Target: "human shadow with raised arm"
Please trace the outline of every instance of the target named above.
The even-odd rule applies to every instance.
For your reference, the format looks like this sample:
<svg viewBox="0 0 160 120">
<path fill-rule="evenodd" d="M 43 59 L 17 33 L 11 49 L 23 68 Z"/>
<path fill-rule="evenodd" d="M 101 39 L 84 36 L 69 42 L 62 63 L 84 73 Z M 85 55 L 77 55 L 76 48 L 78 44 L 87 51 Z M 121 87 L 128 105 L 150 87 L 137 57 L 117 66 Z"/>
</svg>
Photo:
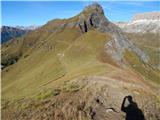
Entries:
<svg viewBox="0 0 160 120">
<path fill-rule="evenodd" d="M 133 101 L 132 96 L 127 96 L 125 97 L 124 98 L 121 106 L 121 110 L 126 113 L 126 119 L 124 120 L 145 120 L 145 119 L 144 115 L 141 109 L 139 109 L 137 103 Z M 128 99 L 129 104 L 126 106 L 125 107 L 126 99 Z"/>
</svg>

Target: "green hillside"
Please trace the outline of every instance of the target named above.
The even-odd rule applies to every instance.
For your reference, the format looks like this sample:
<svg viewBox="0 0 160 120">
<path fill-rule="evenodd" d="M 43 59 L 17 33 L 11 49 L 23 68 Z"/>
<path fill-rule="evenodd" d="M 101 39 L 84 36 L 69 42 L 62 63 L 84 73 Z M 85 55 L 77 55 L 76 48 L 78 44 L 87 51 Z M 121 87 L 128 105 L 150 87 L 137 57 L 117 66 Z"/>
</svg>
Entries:
<svg viewBox="0 0 160 120">
<path fill-rule="evenodd" d="M 76 38 L 76 36 L 79 34 L 75 31 L 71 31 L 74 29 L 71 29 L 66 31 L 65 30 L 59 33 L 54 37 L 49 37 L 53 35 L 51 35 L 45 39 L 47 40 L 47 41 L 50 45 L 53 44 L 53 49 L 49 50 L 45 49 L 46 48 L 42 49 L 44 46 L 40 49 L 39 48 L 29 49 L 20 59 L 17 63 L 5 69 L 2 73 L 2 95 L 4 99 L 9 98 L 11 98 L 24 97 L 32 94 L 39 89 L 41 89 L 40 87 L 49 82 L 57 79 L 62 78 L 65 76 L 64 81 L 68 77 L 73 78 L 71 77 L 76 77 L 81 75 L 98 74 L 105 72 L 106 67 L 99 62 L 99 57 L 100 53 L 103 49 L 103 45 L 109 40 L 111 39 L 109 36 L 103 33 L 100 33 L 97 31 L 92 30 Z M 67 33 L 68 32 L 72 33 L 70 36 L 64 37 Z M 93 37 L 94 34 L 94 39 Z M 33 50 L 36 49 L 35 51 Z M 12 93 L 14 92 L 15 94 Z"/>
</svg>

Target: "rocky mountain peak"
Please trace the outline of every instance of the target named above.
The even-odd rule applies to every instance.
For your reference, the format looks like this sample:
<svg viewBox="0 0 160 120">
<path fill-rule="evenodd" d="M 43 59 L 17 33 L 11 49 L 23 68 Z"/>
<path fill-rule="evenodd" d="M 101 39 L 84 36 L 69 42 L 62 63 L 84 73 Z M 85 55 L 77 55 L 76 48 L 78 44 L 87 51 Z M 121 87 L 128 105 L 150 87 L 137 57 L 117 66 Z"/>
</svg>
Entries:
<svg viewBox="0 0 160 120">
<path fill-rule="evenodd" d="M 105 45 L 106 50 L 105 50 L 107 54 L 111 55 L 114 60 L 120 64 L 122 64 L 123 58 L 124 60 L 123 55 L 126 49 L 130 49 L 129 50 L 134 52 L 139 56 L 142 61 L 146 63 L 149 59 L 147 55 L 137 47 L 131 42 L 127 39 L 127 38 L 123 33 L 121 29 L 107 19 L 104 14 L 102 7 L 97 3 L 94 3 L 90 5 L 86 7 L 85 7 L 84 11 L 79 15 L 79 19 L 78 24 L 79 27 L 83 33 L 87 32 L 92 28 L 93 28 L 101 32 L 109 34 L 112 36 L 112 40 Z"/>
<path fill-rule="evenodd" d="M 101 5 L 97 3 L 93 3 L 93 4 L 86 6 L 82 12 L 78 15 L 68 20 L 66 20 L 59 22 L 59 23 L 54 31 L 60 31 L 66 28 L 72 28 L 74 27 L 81 31 L 82 34 L 84 34 L 90 30 L 95 30 L 106 34 L 111 36 L 112 38 L 112 40 L 106 43 L 105 46 L 105 52 L 111 56 L 118 64 L 122 64 L 124 57 L 124 53 L 126 49 L 132 51 L 138 55 L 142 61 L 146 63 L 149 59 L 147 55 L 137 47 L 131 42 L 128 39 L 123 33 L 123 32 L 121 29 L 111 22 L 105 17 L 103 9 Z M 53 21 L 48 24 L 52 23 L 55 23 L 55 21 Z"/>
<path fill-rule="evenodd" d="M 109 22 L 107 18 L 105 17 L 102 6 L 101 5 L 97 3 L 93 3 L 93 4 L 86 6 L 82 12 L 79 17 L 79 21 L 78 21 L 80 29 L 83 31 L 81 32 L 86 32 L 91 28 L 101 29 L 104 24 L 108 24 Z"/>
<path fill-rule="evenodd" d="M 109 20 L 105 17 L 103 9 L 101 5 L 95 2 L 95 3 L 92 4 L 85 7 L 80 14 L 74 17 L 67 21 L 67 19 L 65 22 L 65 19 L 62 25 L 60 22 L 59 22 L 61 25 L 58 24 L 58 28 L 61 28 L 59 27 L 60 25 L 62 29 L 66 27 L 73 28 L 71 27 L 75 27 L 80 28 L 80 29 L 82 32 L 83 33 L 87 32 L 92 28 L 98 29 L 102 27 L 105 23 L 106 26 L 109 22 Z M 55 20 L 48 23 L 53 25 L 55 22 Z M 58 21 L 60 21 L 59 19 Z"/>
<path fill-rule="evenodd" d="M 104 14 L 102 6 L 96 2 L 92 4 L 85 7 L 84 10 L 85 11 L 90 11 L 91 12 L 96 11 L 97 13 Z"/>
</svg>

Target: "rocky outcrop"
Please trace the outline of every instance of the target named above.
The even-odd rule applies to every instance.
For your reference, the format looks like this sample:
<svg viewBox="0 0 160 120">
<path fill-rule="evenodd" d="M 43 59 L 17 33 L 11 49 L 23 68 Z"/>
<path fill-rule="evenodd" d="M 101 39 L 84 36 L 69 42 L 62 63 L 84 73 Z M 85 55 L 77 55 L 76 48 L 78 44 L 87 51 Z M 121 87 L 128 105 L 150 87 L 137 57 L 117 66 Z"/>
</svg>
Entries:
<svg viewBox="0 0 160 120">
<path fill-rule="evenodd" d="M 129 49 L 131 51 L 135 52 L 140 58 L 143 62 L 147 63 L 149 59 L 149 57 L 141 50 L 137 47 L 131 42 L 127 39 L 127 38 L 123 33 L 121 29 L 114 24 L 109 21 L 104 15 L 103 9 L 102 8 L 98 3 L 94 3 L 94 4 L 87 6 L 84 10 L 79 17 L 79 26 L 82 32 L 87 32 L 89 29 L 94 28 L 95 28 L 100 31 L 103 32 L 107 33 L 111 35 L 113 39 L 110 42 L 106 43 L 105 48 L 106 53 L 107 53 L 112 56 L 112 58 L 120 64 L 123 63 L 123 54 L 125 50 L 125 49 Z"/>
<path fill-rule="evenodd" d="M 95 3 L 91 5 L 90 5 L 85 8 L 81 14 L 80 14 L 78 23 L 80 28 L 82 31 L 82 32 L 86 32 L 93 27 L 94 28 L 95 28 L 99 29 L 104 22 L 105 21 L 110 22 L 104 17 L 104 13 L 102 8 L 99 4 Z M 101 23 L 102 21 L 103 23 Z"/>
<path fill-rule="evenodd" d="M 137 54 L 141 60 L 145 63 L 147 63 L 149 59 L 149 58 L 142 50 L 137 47 L 131 42 L 120 32 L 119 34 L 115 34 L 113 38 L 113 40 L 112 40 L 107 43 L 106 42 L 105 49 L 106 47 L 105 51 L 108 53 L 120 64 L 124 62 L 124 52 L 125 50 L 129 50 Z"/>
<path fill-rule="evenodd" d="M 104 25 L 108 25 L 110 23 L 106 17 L 105 19 L 104 13 L 102 8 L 98 3 L 94 3 L 94 4 L 87 6 L 83 11 L 79 17 L 79 24 L 84 30 L 86 24 L 86 27 L 88 30 L 92 28 L 92 27 L 104 32 L 106 32 Z"/>
</svg>

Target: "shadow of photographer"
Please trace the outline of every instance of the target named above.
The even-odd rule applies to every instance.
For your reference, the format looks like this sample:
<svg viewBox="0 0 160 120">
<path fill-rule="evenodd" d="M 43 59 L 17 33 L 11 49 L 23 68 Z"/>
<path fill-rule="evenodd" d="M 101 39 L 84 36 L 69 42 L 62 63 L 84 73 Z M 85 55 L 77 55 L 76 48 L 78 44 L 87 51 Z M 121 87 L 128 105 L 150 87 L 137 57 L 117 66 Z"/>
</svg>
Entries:
<svg viewBox="0 0 160 120">
<path fill-rule="evenodd" d="M 145 120 L 145 118 L 143 113 L 141 109 L 139 109 L 137 103 L 133 101 L 132 96 L 127 96 L 125 97 L 124 98 L 121 106 L 121 110 L 126 113 L 126 119 L 124 120 Z M 128 100 L 129 104 L 126 106 L 125 107 L 126 99 Z"/>
</svg>

